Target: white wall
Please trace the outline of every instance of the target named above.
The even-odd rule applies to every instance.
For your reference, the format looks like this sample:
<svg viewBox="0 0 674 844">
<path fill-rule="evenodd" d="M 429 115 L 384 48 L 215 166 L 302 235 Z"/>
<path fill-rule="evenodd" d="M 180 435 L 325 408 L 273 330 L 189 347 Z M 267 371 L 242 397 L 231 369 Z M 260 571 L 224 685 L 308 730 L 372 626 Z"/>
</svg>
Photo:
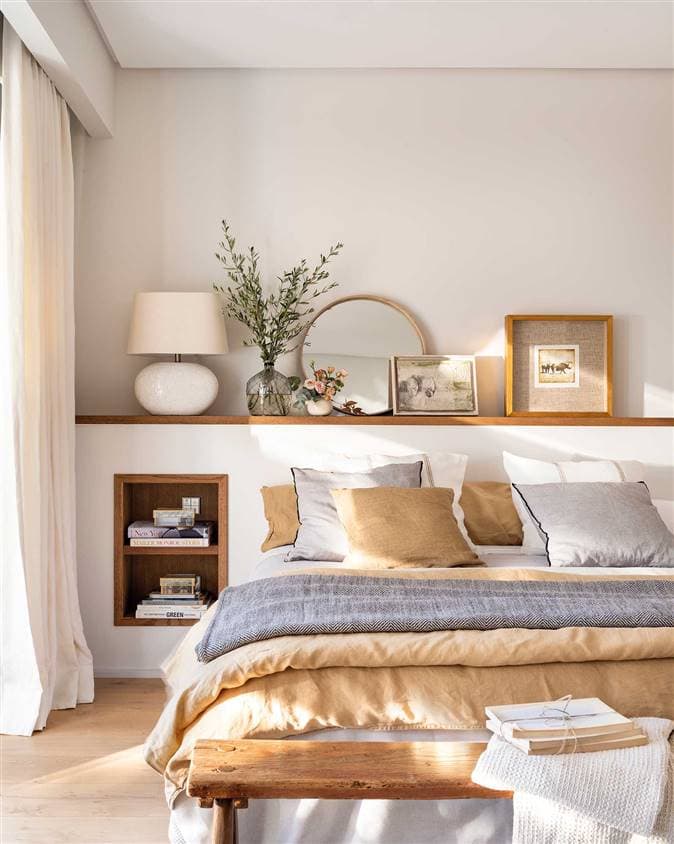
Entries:
<svg viewBox="0 0 674 844">
<path fill-rule="evenodd" d="M 142 289 L 205 290 L 221 275 L 214 257 L 222 216 L 229 217 L 243 244 L 257 244 L 267 280 L 302 256 L 310 259 L 339 239 L 346 245 L 334 268 L 338 295 L 363 292 L 390 296 L 412 310 L 426 334 L 430 353 L 478 353 L 481 414 L 502 413 L 503 316 L 508 313 L 613 313 L 615 317 L 615 412 L 619 415 L 671 415 L 674 390 L 672 248 L 672 73 L 668 71 L 324 71 L 121 71 L 118 76 L 114 139 L 87 141 L 77 244 L 77 400 L 79 413 L 136 412 L 132 378 L 148 359 L 126 357 L 124 349 L 133 293 Z M 287 465 L 307 461 L 309 450 L 386 452 L 446 448 L 470 454 L 469 477 L 498 479 L 502 447 L 531 456 L 591 455 L 642 459 L 654 497 L 674 499 L 672 428 L 547 428 L 78 426 L 79 579 L 83 618 L 99 673 L 153 672 L 183 630 L 112 627 L 112 477 L 115 472 L 224 472 L 230 475 L 230 549 L 232 582 L 241 582 L 256 560 L 264 530 L 258 487 L 288 479 Z M 254 350 L 242 349 L 240 327 L 229 324 L 231 354 L 208 360 L 223 385 L 213 413 L 244 412 L 243 384 L 260 366 Z"/>
<path fill-rule="evenodd" d="M 501 456 L 503 449 L 534 458 L 567 459 L 575 455 L 616 458 L 638 458 L 645 463 L 645 479 L 654 498 L 674 501 L 674 428 L 595 427 L 507 427 L 351 426 L 345 427 L 291 426 L 79 425 L 77 431 L 77 457 L 79 593 L 85 633 L 93 653 L 96 673 L 126 676 L 156 672 L 161 661 L 184 634 L 184 628 L 113 627 L 113 474 L 118 473 L 225 473 L 229 475 L 229 540 L 230 584 L 244 581 L 260 557 L 259 546 L 267 532 L 259 489 L 263 485 L 289 482 L 291 465 L 309 465 L 315 456 L 324 452 L 400 454 L 437 450 L 455 451 L 469 455 L 467 478 L 474 480 L 505 480 Z"/>
<path fill-rule="evenodd" d="M 672 230 L 672 73 L 668 71 L 465 71 L 455 70 L 215 71 L 119 71 L 114 139 L 87 141 L 77 256 L 77 401 L 79 413 L 138 411 L 132 388 L 135 373 L 149 360 L 124 355 L 132 293 L 142 289 L 206 290 L 221 275 L 213 255 L 219 236 L 219 220 L 227 215 L 244 245 L 255 243 L 262 253 L 267 280 L 303 255 L 310 259 L 340 238 L 346 245 L 335 265 L 336 295 L 365 292 L 390 296 L 410 308 L 426 331 L 430 353 L 480 353 L 480 411 L 486 415 L 502 413 L 502 326 L 505 313 L 613 313 L 616 317 L 615 411 L 617 415 L 671 415 L 674 409 Z M 223 388 L 212 413 L 244 412 L 244 381 L 259 368 L 254 350 L 240 349 L 241 330 L 231 325 L 231 354 L 206 361 L 219 375 Z"/>
</svg>

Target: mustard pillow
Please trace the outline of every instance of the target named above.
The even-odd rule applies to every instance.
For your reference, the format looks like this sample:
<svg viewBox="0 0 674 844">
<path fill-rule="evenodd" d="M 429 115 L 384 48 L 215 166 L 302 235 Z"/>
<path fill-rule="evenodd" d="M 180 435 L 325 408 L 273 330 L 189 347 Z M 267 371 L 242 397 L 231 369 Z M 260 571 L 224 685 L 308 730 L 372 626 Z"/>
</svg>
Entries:
<svg viewBox="0 0 674 844">
<path fill-rule="evenodd" d="M 498 546 L 521 545 L 523 540 L 522 525 L 513 501 L 510 483 L 488 482 L 463 483 L 460 504 L 464 512 L 464 523 L 470 539 L 477 545 L 491 545 Z"/>
<path fill-rule="evenodd" d="M 430 567 L 445 567 L 481 564 L 464 539 L 453 515 L 453 491 L 445 488 L 409 488 L 377 487 L 379 488 L 331 490 L 337 511 L 349 541 L 349 553 L 343 564 L 349 568 L 371 569 Z"/>
<path fill-rule="evenodd" d="M 293 484 L 287 484 L 270 487 L 263 486 L 260 491 L 263 499 L 265 517 L 268 523 L 268 534 L 260 547 L 263 552 L 287 545 L 292 545 L 295 541 L 299 526 L 296 491 Z"/>
</svg>

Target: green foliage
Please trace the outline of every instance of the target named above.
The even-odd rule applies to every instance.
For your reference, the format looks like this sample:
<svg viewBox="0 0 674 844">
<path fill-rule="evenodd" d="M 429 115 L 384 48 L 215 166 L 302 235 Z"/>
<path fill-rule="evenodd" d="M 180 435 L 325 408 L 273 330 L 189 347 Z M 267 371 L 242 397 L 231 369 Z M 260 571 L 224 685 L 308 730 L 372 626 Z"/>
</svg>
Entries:
<svg viewBox="0 0 674 844">
<path fill-rule="evenodd" d="M 315 309 L 312 303 L 316 298 L 337 286 L 337 282 L 326 282 L 329 276 L 326 267 L 330 260 L 338 255 L 344 244 L 340 242 L 331 247 L 327 255 L 321 254 L 318 264 L 310 271 L 305 259 L 278 277 L 280 284 L 277 290 L 265 297 L 260 278 L 259 265 L 259 254 L 252 245 L 247 252 L 236 252 L 236 241 L 226 220 L 222 220 L 224 239 L 218 244 L 222 251 L 215 255 L 226 271 L 230 283 L 226 286 L 214 284 L 214 289 L 223 296 L 226 315 L 239 321 L 250 330 L 250 338 L 243 342 L 248 346 L 258 346 L 263 362 L 273 364 L 280 355 L 297 349 L 300 343 L 292 344 L 305 330 Z"/>
</svg>

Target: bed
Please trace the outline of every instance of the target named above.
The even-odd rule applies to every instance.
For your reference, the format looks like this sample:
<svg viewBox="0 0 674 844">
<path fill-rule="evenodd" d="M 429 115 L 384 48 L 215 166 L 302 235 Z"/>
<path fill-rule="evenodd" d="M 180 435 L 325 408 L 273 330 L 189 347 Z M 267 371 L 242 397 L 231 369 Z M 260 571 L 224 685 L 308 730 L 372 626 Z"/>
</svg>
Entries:
<svg viewBox="0 0 674 844">
<path fill-rule="evenodd" d="M 210 810 L 201 809 L 182 790 L 191 749 L 198 738 L 286 738 L 290 740 L 447 741 L 486 740 L 482 708 L 487 703 L 556 698 L 565 694 L 600 697 L 631 716 L 652 715 L 674 718 L 674 637 L 671 628 L 530 630 L 465 630 L 430 633 L 354 633 L 325 636 L 289 636 L 248 644 L 203 665 L 193 653 L 216 609 L 212 608 L 163 665 L 171 699 L 145 746 L 146 760 L 165 776 L 167 799 L 171 808 L 170 839 L 173 844 L 200 844 L 209 840 Z M 426 844 L 432 842 L 508 842 L 511 836 L 512 808 L 509 801 L 470 800 L 405 802 L 385 801 L 257 801 L 238 815 L 241 844 L 317 844 L 316 829 L 322 829 L 320 844 Z M 519 579 L 539 581 L 547 578 L 674 579 L 673 569 L 584 569 L 562 574 L 550 570 L 543 555 L 525 555 L 516 548 L 480 548 L 485 569 L 416 569 L 405 576 L 411 578 Z M 277 577 L 298 569 L 284 562 L 285 547 L 263 555 L 250 580 Z M 341 564 L 301 563 L 302 572 L 345 573 Z"/>
</svg>

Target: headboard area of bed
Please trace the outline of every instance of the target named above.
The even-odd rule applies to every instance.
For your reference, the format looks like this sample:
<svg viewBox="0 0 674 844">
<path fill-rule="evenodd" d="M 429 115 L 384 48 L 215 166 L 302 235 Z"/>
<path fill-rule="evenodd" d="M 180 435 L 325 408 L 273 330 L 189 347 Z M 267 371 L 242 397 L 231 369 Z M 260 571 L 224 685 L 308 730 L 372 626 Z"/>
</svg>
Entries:
<svg viewBox="0 0 674 844">
<path fill-rule="evenodd" d="M 223 473 L 229 475 L 229 560 L 230 584 L 244 581 L 261 556 L 260 545 L 267 530 L 260 487 L 291 483 L 290 466 L 318 466 L 331 455 L 397 455 L 446 450 L 467 455 L 466 481 L 508 481 L 502 462 L 503 451 L 542 460 L 569 460 L 581 456 L 592 459 L 639 460 L 644 466 L 644 477 L 653 498 L 666 503 L 658 505 L 667 523 L 674 514 L 674 428 L 632 425 L 585 426 L 485 425 L 473 426 L 388 424 L 304 425 L 78 424 L 77 433 L 78 554 L 80 602 L 98 675 L 114 676 L 156 676 L 159 664 L 184 631 L 178 628 L 114 628 L 112 614 L 113 474 L 118 473 Z"/>
</svg>

